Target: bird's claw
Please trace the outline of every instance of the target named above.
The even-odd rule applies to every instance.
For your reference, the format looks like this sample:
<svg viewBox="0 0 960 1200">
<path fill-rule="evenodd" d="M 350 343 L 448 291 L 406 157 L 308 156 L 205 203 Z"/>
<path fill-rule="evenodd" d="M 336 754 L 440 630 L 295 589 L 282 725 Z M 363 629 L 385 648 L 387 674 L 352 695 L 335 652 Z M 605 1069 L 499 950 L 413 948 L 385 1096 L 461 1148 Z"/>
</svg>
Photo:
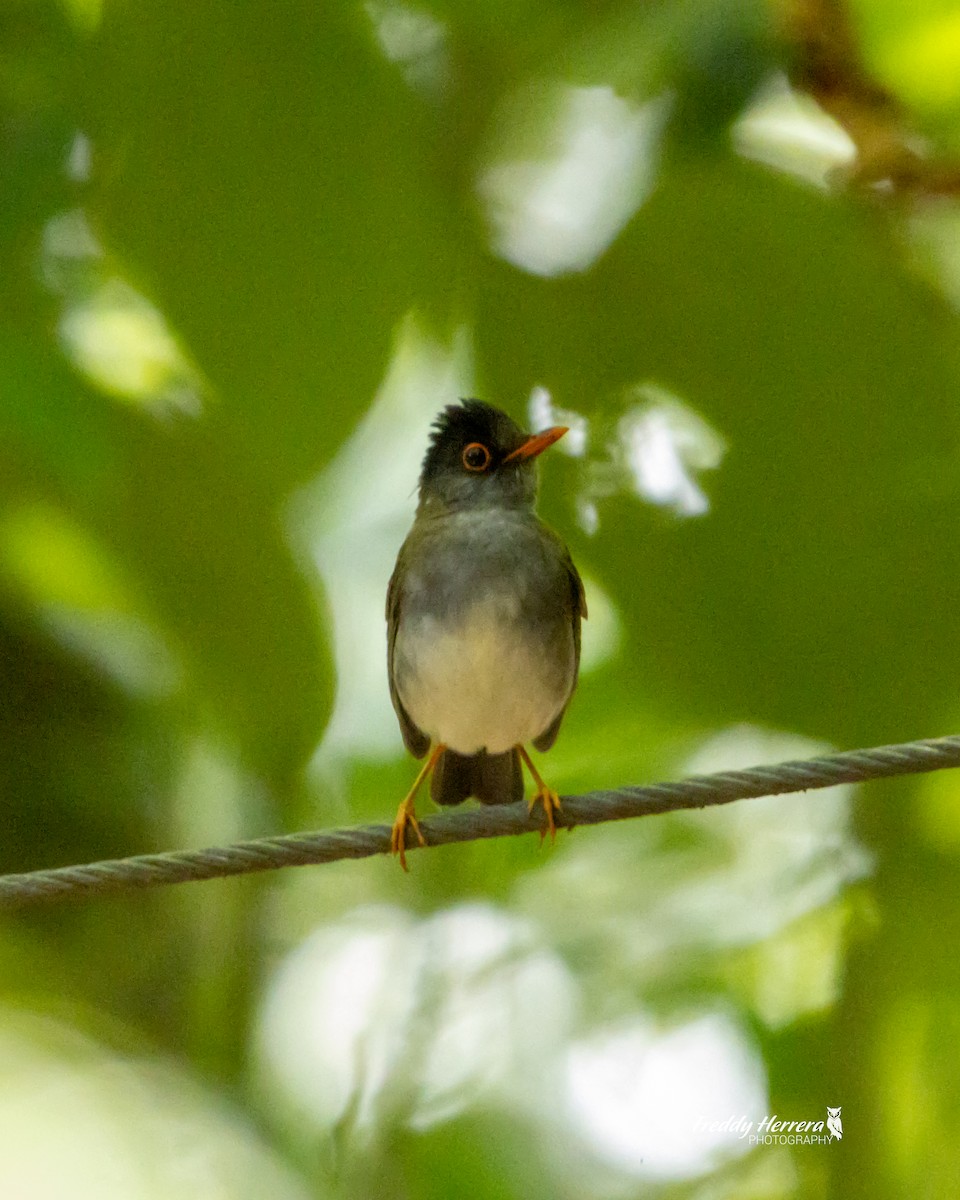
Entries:
<svg viewBox="0 0 960 1200">
<path fill-rule="evenodd" d="M 548 833 L 552 844 L 555 843 L 557 830 L 555 815 L 562 807 L 559 794 L 543 784 L 529 801 L 528 810 L 531 815 L 538 802 L 542 804 L 545 817 L 545 823 L 540 832 L 540 840 L 541 846 Z"/>
<path fill-rule="evenodd" d="M 412 828 L 421 847 L 425 847 L 426 843 L 411 803 L 408 798 L 402 802 L 398 809 L 397 815 L 392 828 L 390 848 L 392 855 L 398 856 L 400 865 L 405 872 L 409 870 L 406 860 L 406 835 L 408 826 Z"/>
</svg>

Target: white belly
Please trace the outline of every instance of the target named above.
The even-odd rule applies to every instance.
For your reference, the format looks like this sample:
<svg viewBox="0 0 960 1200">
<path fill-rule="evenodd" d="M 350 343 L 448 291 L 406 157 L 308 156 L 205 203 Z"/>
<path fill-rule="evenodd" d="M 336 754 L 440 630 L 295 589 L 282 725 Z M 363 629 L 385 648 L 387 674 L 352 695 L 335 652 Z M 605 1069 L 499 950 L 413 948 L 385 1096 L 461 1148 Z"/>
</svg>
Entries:
<svg viewBox="0 0 960 1200">
<path fill-rule="evenodd" d="M 544 654 L 528 626 L 519 625 L 505 601 L 493 599 L 468 610 L 453 628 L 430 615 L 401 623 L 396 642 L 398 690 L 404 707 L 414 723 L 436 743 L 442 743 L 461 754 L 470 755 L 484 749 L 493 755 L 531 741 L 546 730 L 568 699 L 573 680 L 572 633 L 567 663 Z"/>
</svg>

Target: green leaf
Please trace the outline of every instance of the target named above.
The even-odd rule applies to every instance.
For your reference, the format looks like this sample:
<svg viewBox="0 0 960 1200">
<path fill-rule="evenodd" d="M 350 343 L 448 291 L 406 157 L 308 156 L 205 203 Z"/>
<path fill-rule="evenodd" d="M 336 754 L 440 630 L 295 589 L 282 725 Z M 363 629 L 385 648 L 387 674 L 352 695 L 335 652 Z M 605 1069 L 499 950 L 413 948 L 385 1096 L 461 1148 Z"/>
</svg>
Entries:
<svg viewBox="0 0 960 1200">
<path fill-rule="evenodd" d="M 960 491 L 956 482 L 957 319 L 898 264 L 895 249 L 868 217 L 732 159 L 724 164 L 673 166 L 637 218 L 592 272 L 558 281 L 540 281 L 494 265 L 480 290 L 482 357 L 492 393 L 544 384 L 559 404 L 594 414 L 599 440 L 629 403 L 628 386 L 648 380 L 664 386 L 706 417 L 730 447 L 722 465 L 705 482 L 712 508 L 704 517 L 680 519 L 626 494 L 600 504 L 601 528 L 593 539 L 575 538 L 575 556 L 603 585 L 622 614 L 626 643 L 619 665 L 623 704 L 639 689 L 679 715 L 720 722 L 749 719 L 850 744 L 935 728 L 959 667 L 960 611 L 953 602 L 954 530 L 960 518 Z M 571 529 L 570 500 L 554 521 Z M 567 491 L 585 486 L 566 468 Z M 551 490 L 547 510 L 557 514 L 558 496 Z M 855 680 L 859 702 L 848 703 Z"/>
<path fill-rule="evenodd" d="M 59 507 L 91 533 L 128 582 L 144 620 L 155 624 L 184 670 L 188 706 L 198 706 L 206 724 L 237 746 L 248 765 L 275 783 L 288 782 L 314 747 L 329 713 L 332 696 L 332 673 L 316 601 L 318 586 L 291 557 L 275 500 L 265 493 L 253 466 L 212 418 L 165 427 L 144 412 L 125 409 L 87 389 L 49 348 L 44 356 L 8 332 L 0 362 L 0 383 L 6 402 L 0 407 L 12 469 L 4 474 L 8 505 L 40 499 Z"/>
<path fill-rule="evenodd" d="M 267 6 L 217 2 L 199 6 L 180 1 L 164 5 L 118 6 L 107 16 L 96 65 L 87 76 L 87 102 L 104 165 L 92 209 L 109 245 L 119 249 L 182 335 L 227 408 L 237 436 L 255 456 L 264 486 L 281 490 L 323 466 L 363 413 L 384 371 L 393 327 L 413 304 L 444 313 L 453 275 L 444 246 L 435 190 L 428 184 L 424 105 L 377 50 L 371 23 L 354 10 L 290 0 Z"/>
</svg>

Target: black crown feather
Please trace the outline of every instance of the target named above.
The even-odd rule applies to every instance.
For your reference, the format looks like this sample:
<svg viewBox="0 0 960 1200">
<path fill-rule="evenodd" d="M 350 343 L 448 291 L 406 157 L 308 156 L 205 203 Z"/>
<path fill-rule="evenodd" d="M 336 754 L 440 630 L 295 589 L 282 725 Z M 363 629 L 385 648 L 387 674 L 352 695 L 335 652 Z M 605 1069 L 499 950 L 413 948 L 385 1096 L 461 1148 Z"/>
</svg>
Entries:
<svg viewBox="0 0 960 1200">
<path fill-rule="evenodd" d="M 484 444 L 492 451 L 508 452 L 523 442 L 525 435 L 508 415 L 495 407 L 479 399 L 467 398 L 458 403 L 446 406 L 438 415 L 431 427 L 431 435 L 421 468 L 421 477 L 433 473 L 453 450 L 452 458 L 458 461 L 462 447 L 474 441 Z"/>
</svg>

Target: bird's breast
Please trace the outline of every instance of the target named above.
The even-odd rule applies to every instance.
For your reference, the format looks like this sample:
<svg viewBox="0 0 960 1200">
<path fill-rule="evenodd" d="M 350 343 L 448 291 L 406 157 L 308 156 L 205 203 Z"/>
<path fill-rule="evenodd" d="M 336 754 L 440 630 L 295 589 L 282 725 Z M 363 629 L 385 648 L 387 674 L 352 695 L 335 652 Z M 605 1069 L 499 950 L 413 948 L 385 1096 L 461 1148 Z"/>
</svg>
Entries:
<svg viewBox="0 0 960 1200">
<path fill-rule="evenodd" d="M 487 587 L 483 596 L 466 597 L 440 611 L 409 606 L 397 630 L 394 663 L 395 679 L 404 707 L 416 725 L 431 737 L 461 754 L 472 754 L 484 749 L 494 754 L 531 741 L 548 728 L 568 699 L 574 683 L 574 645 L 570 617 L 525 611 L 522 593 L 508 587 Z"/>
</svg>

